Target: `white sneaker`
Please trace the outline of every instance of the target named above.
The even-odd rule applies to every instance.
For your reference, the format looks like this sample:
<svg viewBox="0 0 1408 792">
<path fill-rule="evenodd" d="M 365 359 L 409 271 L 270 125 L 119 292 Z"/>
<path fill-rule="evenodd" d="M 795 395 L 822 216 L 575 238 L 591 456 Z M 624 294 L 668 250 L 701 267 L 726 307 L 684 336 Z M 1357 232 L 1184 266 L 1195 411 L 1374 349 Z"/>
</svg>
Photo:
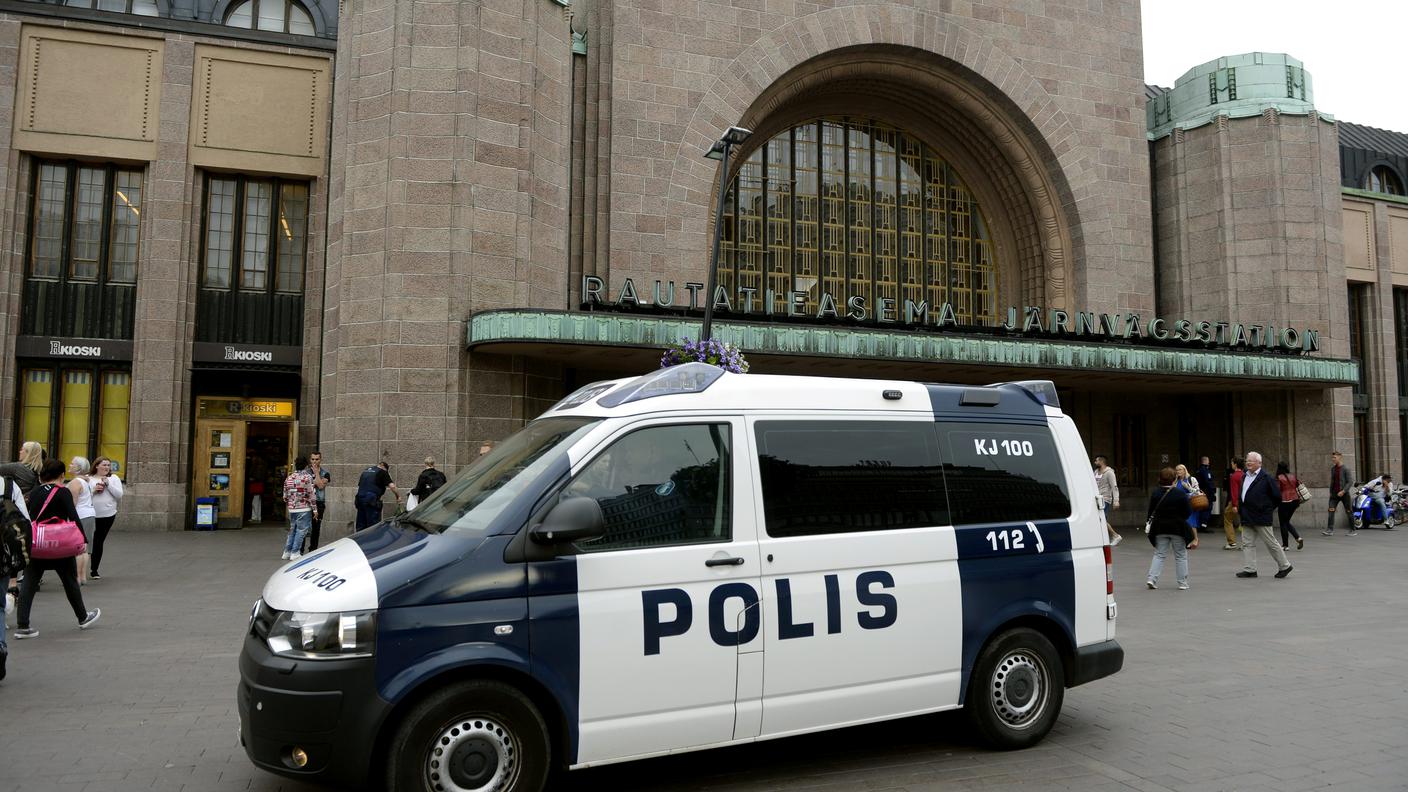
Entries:
<svg viewBox="0 0 1408 792">
<path fill-rule="evenodd" d="M 1186 581 L 1178 584 L 1178 590 L 1189 590 L 1189 585 Z"/>
<path fill-rule="evenodd" d="M 290 554 L 287 550 L 282 553 L 281 559 L 286 561 L 290 559 Z"/>
<path fill-rule="evenodd" d="M 1146 581 L 1146 585 L 1149 590 L 1156 590 L 1157 586 L 1155 582 L 1151 579 Z"/>
<path fill-rule="evenodd" d="M 1110 546 L 1112 547 L 1117 546 L 1121 542 L 1123 538 L 1121 534 L 1116 534 L 1110 541 Z"/>
<path fill-rule="evenodd" d="M 295 552 L 289 555 L 287 559 L 291 561 L 301 559 L 302 553 Z"/>
</svg>

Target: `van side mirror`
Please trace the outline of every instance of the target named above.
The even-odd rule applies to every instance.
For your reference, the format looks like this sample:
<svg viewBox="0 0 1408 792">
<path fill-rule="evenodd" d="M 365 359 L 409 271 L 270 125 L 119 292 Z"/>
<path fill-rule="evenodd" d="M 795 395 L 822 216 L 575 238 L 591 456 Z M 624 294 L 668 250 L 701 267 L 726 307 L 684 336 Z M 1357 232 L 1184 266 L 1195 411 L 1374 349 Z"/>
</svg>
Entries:
<svg viewBox="0 0 1408 792">
<path fill-rule="evenodd" d="M 582 541 L 599 538 L 605 535 L 604 518 L 598 502 L 593 498 L 578 496 L 561 499 L 547 514 L 542 523 L 531 528 L 530 539 L 541 544 L 557 544 Z"/>
</svg>

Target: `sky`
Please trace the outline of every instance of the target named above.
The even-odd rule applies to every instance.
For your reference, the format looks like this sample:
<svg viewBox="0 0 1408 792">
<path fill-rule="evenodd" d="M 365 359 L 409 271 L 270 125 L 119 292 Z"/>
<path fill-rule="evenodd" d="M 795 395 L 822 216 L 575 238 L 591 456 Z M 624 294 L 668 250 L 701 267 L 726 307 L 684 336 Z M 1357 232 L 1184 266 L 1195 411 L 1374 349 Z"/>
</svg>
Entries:
<svg viewBox="0 0 1408 792">
<path fill-rule="evenodd" d="M 1400 86 L 1404 70 L 1404 34 L 1408 29 L 1408 3 L 1403 0 L 1215 0 L 1142 0 L 1145 81 L 1169 88 L 1189 69 L 1220 57 L 1257 51 L 1286 53 L 1302 61 L 1311 77 L 1315 108 L 1340 120 L 1408 133 L 1408 96 Z"/>
</svg>

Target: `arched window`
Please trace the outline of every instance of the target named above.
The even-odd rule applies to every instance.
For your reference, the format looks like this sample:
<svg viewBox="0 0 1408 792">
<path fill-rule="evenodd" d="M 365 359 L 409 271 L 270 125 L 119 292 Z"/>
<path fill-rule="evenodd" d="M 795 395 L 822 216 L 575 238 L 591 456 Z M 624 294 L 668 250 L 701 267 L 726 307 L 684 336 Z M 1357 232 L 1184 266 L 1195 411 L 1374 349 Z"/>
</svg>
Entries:
<svg viewBox="0 0 1408 792">
<path fill-rule="evenodd" d="M 230 7 L 224 23 L 228 26 L 266 31 L 283 32 L 304 35 L 315 35 L 315 30 L 311 16 L 305 8 L 292 0 L 242 0 Z"/>
<path fill-rule="evenodd" d="M 960 324 L 996 324 L 999 268 L 982 211 L 957 172 L 936 152 L 906 132 L 869 120 L 828 116 L 779 133 L 752 153 L 742 164 L 725 197 L 719 279 L 736 311 L 829 318 L 845 317 L 907 321 L 905 303 L 924 304 L 936 315 L 944 303 L 951 303 Z M 801 310 L 793 302 L 792 292 L 802 292 Z M 864 317 L 851 298 L 861 298 Z"/>
<path fill-rule="evenodd" d="M 1402 181 L 1394 170 L 1386 165 L 1378 165 L 1371 169 L 1366 180 L 1366 189 L 1376 192 L 1399 196 L 1404 195 L 1405 191 Z"/>
<path fill-rule="evenodd" d="M 100 10 L 147 16 L 159 16 L 159 11 L 156 0 L 63 0 L 63 4 L 67 6 L 89 8 Z"/>
</svg>

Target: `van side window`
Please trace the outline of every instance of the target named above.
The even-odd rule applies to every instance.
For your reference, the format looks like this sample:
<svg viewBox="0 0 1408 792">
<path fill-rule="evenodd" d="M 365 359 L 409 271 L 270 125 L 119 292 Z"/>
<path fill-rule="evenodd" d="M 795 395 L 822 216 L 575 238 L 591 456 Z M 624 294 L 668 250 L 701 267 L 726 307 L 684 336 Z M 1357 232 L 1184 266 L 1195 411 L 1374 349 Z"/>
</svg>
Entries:
<svg viewBox="0 0 1408 792">
<path fill-rule="evenodd" d="M 730 428 L 728 423 L 654 426 L 635 431 L 619 439 L 589 463 L 565 489 L 563 495 L 593 497 L 601 506 L 607 533 L 600 539 L 577 544 L 578 551 L 589 552 L 725 541 L 731 540 L 731 491 Z"/>
<path fill-rule="evenodd" d="M 1063 469 L 1049 428 L 1042 426 L 956 422 L 938 422 L 937 428 L 944 452 L 944 473 L 954 525 L 1068 518 L 1072 510 Z"/>
<path fill-rule="evenodd" d="M 780 537 L 948 525 L 948 515 L 937 447 L 930 423 L 891 421 L 761 421 L 755 424 L 767 534 Z"/>
</svg>

